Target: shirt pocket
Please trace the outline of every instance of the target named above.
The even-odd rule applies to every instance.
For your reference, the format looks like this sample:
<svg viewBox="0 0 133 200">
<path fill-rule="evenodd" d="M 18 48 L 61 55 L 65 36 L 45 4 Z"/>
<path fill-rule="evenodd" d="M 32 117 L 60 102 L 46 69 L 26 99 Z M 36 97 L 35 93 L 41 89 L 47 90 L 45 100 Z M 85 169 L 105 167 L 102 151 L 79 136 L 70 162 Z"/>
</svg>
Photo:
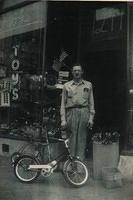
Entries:
<svg viewBox="0 0 133 200">
<path fill-rule="evenodd" d="M 72 90 L 67 90 L 67 96 L 68 98 L 72 98 L 73 94 Z"/>
<path fill-rule="evenodd" d="M 83 88 L 83 97 L 84 99 L 88 99 L 89 97 L 89 88 Z"/>
</svg>

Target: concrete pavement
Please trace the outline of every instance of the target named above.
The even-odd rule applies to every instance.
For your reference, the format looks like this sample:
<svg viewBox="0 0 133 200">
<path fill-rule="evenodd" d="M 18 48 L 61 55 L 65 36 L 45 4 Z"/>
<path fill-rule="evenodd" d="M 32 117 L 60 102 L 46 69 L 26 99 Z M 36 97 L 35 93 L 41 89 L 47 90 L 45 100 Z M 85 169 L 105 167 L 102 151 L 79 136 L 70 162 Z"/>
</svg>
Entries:
<svg viewBox="0 0 133 200">
<path fill-rule="evenodd" d="M 101 181 L 95 181 L 91 178 L 90 178 L 85 186 L 81 188 L 73 188 L 66 183 L 61 173 L 54 173 L 53 176 L 47 178 L 41 177 L 38 178 L 35 182 L 31 184 L 27 184 L 19 182 L 16 178 L 10 165 L 9 159 L 0 157 L 0 200 L 133 200 L 133 183 L 124 183 L 123 187 L 121 188 L 109 189 L 104 188 Z"/>
</svg>

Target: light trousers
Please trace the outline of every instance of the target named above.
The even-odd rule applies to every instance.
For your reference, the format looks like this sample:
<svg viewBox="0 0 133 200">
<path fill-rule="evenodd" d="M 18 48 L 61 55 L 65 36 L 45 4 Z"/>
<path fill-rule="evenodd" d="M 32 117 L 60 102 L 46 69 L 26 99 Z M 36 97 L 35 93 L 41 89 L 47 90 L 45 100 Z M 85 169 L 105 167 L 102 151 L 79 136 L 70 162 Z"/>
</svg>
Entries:
<svg viewBox="0 0 133 200">
<path fill-rule="evenodd" d="M 70 152 L 71 156 L 78 157 L 82 160 L 86 159 L 85 158 L 85 152 L 86 142 L 88 130 L 87 126 L 89 118 L 89 111 L 88 107 L 84 107 L 82 108 L 72 108 L 68 109 L 66 113 L 67 120 L 68 132 L 67 130 L 68 136 L 69 138 L 70 136 Z"/>
</svg>

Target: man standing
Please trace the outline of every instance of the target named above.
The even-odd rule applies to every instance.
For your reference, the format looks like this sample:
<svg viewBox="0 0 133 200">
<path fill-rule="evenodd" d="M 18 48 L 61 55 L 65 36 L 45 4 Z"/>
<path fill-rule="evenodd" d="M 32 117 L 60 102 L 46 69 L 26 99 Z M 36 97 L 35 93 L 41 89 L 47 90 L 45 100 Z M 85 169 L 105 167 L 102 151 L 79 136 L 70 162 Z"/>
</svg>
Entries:
<svg viewBox="0 0 133 200">
<path fill-rule="evenodd" d="M 63 128 L 67 128 L 68 133 L 70 138 L 70 153 L 72 156 L 76 156 L 80 158 L 82 160 L 84 160 L 84 154 L 85 150 L 88 127 L 92 128 L 93 124 L 93 120 L 95 112 L 94 107 L 93 91 L 92 84 L 89 82 L 82 79 L 83 71 L 81 66 L 79 65 L 74 65 L 72 69 L 73 80 L 70 81 L 64 84 L 63 91 L 62 90 L 61 110 L 60 109 L 61 115 L 61 125 Z"/>
</svg>

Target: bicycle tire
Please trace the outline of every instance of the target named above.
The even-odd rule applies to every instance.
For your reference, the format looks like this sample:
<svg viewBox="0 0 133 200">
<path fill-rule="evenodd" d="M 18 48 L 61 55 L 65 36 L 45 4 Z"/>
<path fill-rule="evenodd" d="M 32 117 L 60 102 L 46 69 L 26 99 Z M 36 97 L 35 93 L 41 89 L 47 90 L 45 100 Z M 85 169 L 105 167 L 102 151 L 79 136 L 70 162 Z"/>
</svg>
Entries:
<svg viewBox="0 0 133 200">
<path fill-rule="evenodd" d="M 64 163 L 63 170 L 64 177 L 67 182 L 71 185 L 75 187 L 80 187 L 84 185 L 87 181 L 89 176 L 87 167 L 86 167 L 84 163 L 77 159 L 73 159 L 75 160 L 68 160 Z M 80 181 L 79 179 L 80 177 Z"/>
<path fill-rule="evenodd" d="M 37 179 L 37 178 L 40 174 L 40 170 L 36 169 L 32 170 L 29 170 L 28 168 L 30 164 L 39 164 L 38 159 L 37 161 L 34 157 L 27 155 L 22 155 L 24 156 L 20 156 L 15 163 L 14 167 L 14 171 L 15 175 L 21 182 L 30 183 Z M 26 160 L 27 162 L 27 163 L 25 162 Z M 24 174 L 21 174 L 23 173 L 24 171 Z M 22 170 L 22 173 L 21 172 Z M 25 177 L 26 176 L 28 177 Z"/>
</svg>

